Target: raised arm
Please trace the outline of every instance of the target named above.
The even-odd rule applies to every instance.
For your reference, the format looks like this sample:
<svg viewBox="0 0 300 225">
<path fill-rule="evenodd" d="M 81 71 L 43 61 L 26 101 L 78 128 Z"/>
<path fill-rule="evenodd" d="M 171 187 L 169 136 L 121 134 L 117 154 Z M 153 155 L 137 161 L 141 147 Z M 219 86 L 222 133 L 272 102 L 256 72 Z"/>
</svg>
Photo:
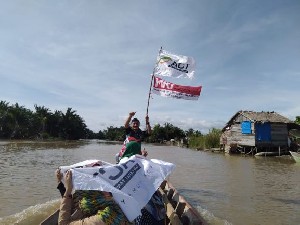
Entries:
<svg viewBox="0 0 300 225">
<path fill-rule="evenodd" d="M 149 121 L 149 117 L 147 114 L 145 118 L 146 122 L 146 130 L 149 135 L 150 135 L 152 130 L 151 129 L 150 122 Z"/>
<path fill-rule="evenodd" d="M 137 112 L 130 112 L 128 117 L 126 121 L 125 122 L 124 127 L 127 128 L 129 127 L 130 123 L 130 122 L 132 118 L 135 114 Z"/>
</svg>

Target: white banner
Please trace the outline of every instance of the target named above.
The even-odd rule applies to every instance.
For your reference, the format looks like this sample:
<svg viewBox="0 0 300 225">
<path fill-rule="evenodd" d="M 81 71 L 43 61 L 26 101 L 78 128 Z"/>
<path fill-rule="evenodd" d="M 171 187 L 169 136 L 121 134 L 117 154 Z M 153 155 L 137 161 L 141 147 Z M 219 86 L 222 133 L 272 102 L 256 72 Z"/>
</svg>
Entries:
<svg viewBox="0 0 300 225">
<path fill-rule="evenodd" d="M 99 166 L 110 165 L 114 165 L 103 161 L 102 161 L 94 159 L 92 160 L 87 160 L 77 163 L 73 164 L 69 166 L 61 166 L 59 167 L 61 171 L 61 173 L 65 174 L 67 170 L 75 168 L 79 168 L 92 167 Z"/>
<path fill-rule="evenodd" d="M 73 168 L 72 170 L 73 186 L 75 190 L 96 190 L 110 192 L 113 194 L 114 199 L 119 205 L 130 222 L 132 221 L 141 214 L 141 209 L 146 205 L 160 185 L 171 173 L 175 168 L 174 164 L 155 159 L 146 159 L 144 156 L 136 155 L 129 158 L 125 158 L 120 161 L 120 163 L 115 165 L 103 162 L 104 166 L 96 167 Z"/>
<path fill-rule="evenodd" d="M 178 85 L 170 82 L 168 82 L 158 77 L 154 76 L 153 80 L 154 78 L 152 93 L 160 95 L 164 97 L 170 97 L 179 99 L 192 100 L 198 100 L 202 87 L 202 86 L 193 87 L 189 86 Z"/>
<path fill-rule="evenodd" d="M 155 68 L 154 75 L 165 76 L 174 77 L 178 78 L 181 77 L 188 78 L 192 78 L 194 77 L 195 69 L 195 60 L 191 57 L 184 56 L 172 54 L 162 50 L 159 54 L 157 58 L 157 64 Z"/>
</svg>

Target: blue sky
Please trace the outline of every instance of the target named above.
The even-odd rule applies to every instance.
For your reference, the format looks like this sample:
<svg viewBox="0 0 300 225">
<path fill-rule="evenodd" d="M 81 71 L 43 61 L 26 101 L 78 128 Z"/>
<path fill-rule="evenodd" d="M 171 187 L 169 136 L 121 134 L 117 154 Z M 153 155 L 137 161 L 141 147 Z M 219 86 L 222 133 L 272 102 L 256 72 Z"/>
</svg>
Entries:
<svg viewBox="0 0 300 225">
<path fill-rule="evenodd" d="M 176 100 L 155 95 L 150 99 L 149 114 L 151 125 L 168 122 L 183 129 L 194 128 L 206 134 L 212 127 L 221 128 L 238 110 L 275 111 L 293 120 L 300 115 L 299 95 L 300 73 L 300 0 L 281 0 L 221 0 L 152 1 L 130 0 L 126 1 L 82 0 L 40 0 L 14 0 L 0 2 L 0 99 L 12 104 L 17 103 L 33 110 L 34 104 L 47 107 L 52 111 L 59 110 L 65 112 L 68 107 L 74 109 L 85 121 L 88 127 L 95 131 L 103 130 L 110 126 L 121 126 L 130 111 L 136 111 L 143 128 L 150 83 L 150 79 L 160 47 L 167 51 L 177 54 L 191 56 L 196 60 L 196 71 L 194 80 L 178 79 L 173 83 L 194 86 L 203 86 L 199 101 Z"/>
</svg>

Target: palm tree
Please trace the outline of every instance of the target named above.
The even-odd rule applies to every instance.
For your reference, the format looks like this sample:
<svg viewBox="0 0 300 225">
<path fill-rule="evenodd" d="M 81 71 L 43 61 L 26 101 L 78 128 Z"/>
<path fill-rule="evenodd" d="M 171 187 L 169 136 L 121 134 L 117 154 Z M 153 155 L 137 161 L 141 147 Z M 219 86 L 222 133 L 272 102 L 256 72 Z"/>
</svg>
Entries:
<svg viewBox="0 0 300 225">
<path fill-rule="evenodd" d="M 86 125 L 81 117 L 74 112 L 77 112 L 71 109 L 73 108 L 68 108 L 66 114 L 63 114 L 63 122 L 62 120 L 63 126 L 63 137 L 70 140 L 76 139 L 85 138 L 86 130 Z"/>
<path fill-rule="evenodd" d="M 35 116 L 37 124 L 37 128 L 36 128 L 40 136 L 43 138 L 43 135 L 48 135 L 48 132 L 46 132 L 47 124 L 48 121 L 52 113 L 51 113 L 49 109 L 43 106 L 37 106 L 36 104 L 34 105 L 35 109 Z"/>
<path fill-rule="evenodd" d="M 8 117 L 10 117 L 9 112 L 9 102 L 4 101 L 0 101 L 0 138 L 6 138 L 8 137 L 10 132 L 9 129 L 9 121 L 13 120 Z"/>
</svg>

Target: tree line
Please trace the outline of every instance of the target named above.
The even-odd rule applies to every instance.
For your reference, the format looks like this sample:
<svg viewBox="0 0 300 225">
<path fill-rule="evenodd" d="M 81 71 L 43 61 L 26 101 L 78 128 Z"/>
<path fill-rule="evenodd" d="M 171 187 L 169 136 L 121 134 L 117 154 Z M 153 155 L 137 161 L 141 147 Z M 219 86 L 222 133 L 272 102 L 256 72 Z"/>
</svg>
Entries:
<svg viewBox="0 0 300 225">
<path fill-rule="evenodd" d="M 31 110 L 19 105 L 18 103 L 10 105 L 7 101 L 0 101 L 0 139 L 55 139 L 76 140 L 82 138 L 87 138 L 94 133 L 88 129 L 84 121 L 72 108 L 68 108 L 65 113 L 61 111 L 57 110 L 53 112 L 48 108 L 43 106 L 34 105 L 34 111 Z"/>
<path fill-rule="evenodd" d="M 158 124 L 154 125 L 152 129 L 151 135 L 145 139 L 145 142 L 152 143 L 163 143 L 170 142 L 170 140 L 174 140 L 175 143 L 179 143 L 184 146 L 187 147 L 201 149 L 214 148 L 218 148 L 220 144 L 219 142 L 221 134 L 221 130 L 214 128 L 210 130 L 208 134 L 202 134 L 199 130 L 195 130 L 191 128 L 185 131 L 169 123 L 166 123 L 162 125 Z M 105 139 L 113 141 L 122 141 L 126 138 L 124 133 L 125 127 L 114 127 L 112 126 L 101 132 L 100 130 L 96 137 L 100 139 Z"/>
<path fill-rule="evenodd" d="M 34 111 L 21 106 L 17 103 L 11 104 L 5 101 L 0 101 L 0 139 L 34 139 L 32 140 L 43 139 L 77 140 L 80 139 L 101 139 L 115 141 L 123 141 L 125 138 L 124 126 L 116 127 L 111 126 L 96 133 L 89 129 L 87 127 L 82 117 L 77 114 L 75 110 L 68 108 L 65 113 L 56 109 L 53 113 L 49 108 L 42 106 L 34 105 Z M 208 134 L 203 135 L 200 131 L 192 129 L 184 130 L 169 123 L 162 124 L 164 125 L 156 124 L 152 129 L 152 134 L 144 141 L 151 143 L 164 143 L 172 139 L 175 141 L 183 141 L 185 145 L 189 144 L 189 147 L 202 149 L 219 147 L 219 141 L 221 134 L 221 130 L 214 128 L 210 130 Z M 296 116 L 295 123 L 300 124 L 300 116 Z"/>
<path fill-rule="evenodd" d="M 169 123 L 165 123 L 164 125 L 156 124 L 152 129 L 151 135 L 145 139 L 146 142 L 155 143 L 163 143 L 172 139 L 174 139 L 174 141 L 179 141 L 188 137 L 189 136 L 200 136 L 202 135 L 200 131 L 191 129 L 185 131 Z M 115 127 L 111 126 L 109 127 L 103 131 L 99 131 L 97 135 L 98 140 L 99 139 L 105 139 L 113 141 L 113 140 L 118 141 L 123 141 L 125 138 L 125 130 L 124 126 L 119 127 Z"/>
<path fill-rule="evenodd" d="M 44 140 L 49 140 L 53 139 L 66 140 L 91 139 L 102 139 L 114 141 L 123 141 L 125 138 L 125 130 L 124 126 L 116 127 L 111 126 L 104 130 L 100 130 L 98 133 L 94 133 L 92 130 L 88 129 L 82 117 L 77 114 L 75 110 L 68 108 L 65 113 L 56 109 L 53 113 L 48 107 L 42 106 L 34 105 L 34 110 L 27 109 L 17 103 L 11 104 L 5 101 L 0 101 L 0 139 L 21 139 Z M 144 141 L 151 143 L 164 143 L 171 140 L 178 141 L 183 140 L 186 144 L 188 139 L 193 143 L 197 143 L 194 139 L 206 137 L 200 131 L 191 129 L 185 131 L 169 123 L 162 124 L 164 125 L 156 124 L 152 129 L 152 134 Z"/>
</svg>

